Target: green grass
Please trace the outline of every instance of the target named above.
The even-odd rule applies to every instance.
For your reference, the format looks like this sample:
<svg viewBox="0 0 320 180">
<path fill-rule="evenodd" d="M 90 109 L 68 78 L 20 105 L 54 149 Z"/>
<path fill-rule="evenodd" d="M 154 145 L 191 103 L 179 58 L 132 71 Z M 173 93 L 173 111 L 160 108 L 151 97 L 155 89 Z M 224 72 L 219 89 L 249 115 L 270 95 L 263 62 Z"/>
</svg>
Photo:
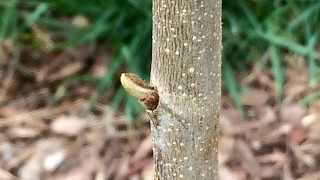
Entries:
<svg viewBox="0 0 320 180">
<path fill-rule="evenodd" d="M 95 103 L 102 93 L 108 89 L 114 88 L 114 82 L 118 80 L 114 73 L 121 66 L 125 66 L 127 72 L 132 72 L 148 80 L 150 70 L 151 54 L 151 27 L 152 23 L 151 0 L 119 0 L 115 1 L 93 0 L 8 0 L 0 2 L 0 42 L 7 37 L 14 43 L 15 52 L 19 51 L 19 38 L 31 33 L 28 29 L 30 24 L 37 23 L 46 27 L 51 38 L 55 40 L 54 50 L 58 50 L 76 46 L 83 43 L 106 44 L 113 49 L 112 59 L 108 65 L 108 69 L 101 79 L 89 78 L 84 74 L 68 79 L 58 87 L 53 99 L 57 101 L 62 98 L 67 87 L 72 83 L 86 81 L 96 85 L 96 90 L 90 99 L 91 104 Z M 284 0 L 280 1 L 258 0 L 245 0 L 241 1 L 223 0 L 223 7 L 223 83 L 238 107 L 244 114 L 239 95 L 245 87 L 235 78 L 240 74 L 244 76 L 248 75 L 250 64 L 257 63 L 263 68 L 272 68 L 276 89 L 276 96 L 280 101 L 283 97 L 283 88 L 285 71 L 286 67 L 282 57 L 284 53 L 298 54 L 304 56 L 309 66 L 310 80 L 310 87 L 316 86 L 319 82 L 319 63 L 320 55 L 316 49 L 319 44 L 320 14 L 320 1 L 300 1 Z M 111 104 L 116 107 L 125 102 L 125 112 L 131 121 L 142 109 L 120 86 Z M 87 27 L 78 27 L 60 17 L 71 17 L 76 15 L 83 16 L 89 19 L 91 25 Z M 32 46 L 37 46 L 37 38 L 34 36 L 34 41 L 30 42 Z M 266 61 L 261 59 L 267 51 L 269 55 Z"/>
<path fill-rule="evenodd" d="M 245 76 L 248 72 L 247 66 L 253 62 L 257 63 L 264 68 L 272 68 L 274 80 L 276 84 L 276 97 L 281 101 L 283 94 L 283 86 L 285 81 L 284 77 L 286 68 L 282 57 L 286 53 L 298 54 L 304 56 L 309 65 L 310 85 L 312 87 L 316 86 L 319 82 L 319 66 L 320 54 L 316 49 L 318 38 L 320 14 L 318 13 L 320 9 L 320 1 L 314 1 L 248 1 L 224 1 L 223 16 L 224 25 L 223 30 L 224 61 L 230 64 L 228 68 L 224 68 L 223 71 L 225 86 L 230 93 L 239 109 L 243 110 L 239 97 L 239 91 L 241 84 L 237 85 L 232 84 L 238 80 L 232 80 L 235 76 L 235 72 L 239 72 Z M 267 62 L 261 61 L 261 57 L 269 50 L 269 57 Z"/>
</svg>

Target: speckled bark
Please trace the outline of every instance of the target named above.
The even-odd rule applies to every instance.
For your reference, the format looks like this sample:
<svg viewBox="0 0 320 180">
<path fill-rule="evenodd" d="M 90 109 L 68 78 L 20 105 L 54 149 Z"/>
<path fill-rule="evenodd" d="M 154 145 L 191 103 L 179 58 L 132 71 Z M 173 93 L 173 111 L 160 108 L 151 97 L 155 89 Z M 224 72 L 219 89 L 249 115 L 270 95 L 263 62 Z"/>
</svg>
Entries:
<svg viewBox="0 0 320 180">
<path fill-rule="evenodd" d="M 158 108 L 154 111 L 150 113 L 152 133 L 154 141 L 155 175 L 155 179 L 166 180 L 180 179 L 201 180 L 211 180 L 218 179 L 217 166 L 218 162 L 217 158 L 218 152 L 218 124 L 220 104 L 221 86 L 221 0 L 153 0 L 153 56 L 151 76 L 151 85 L 156 86 L 159 92 L 160 100 Z"/>
</svg>

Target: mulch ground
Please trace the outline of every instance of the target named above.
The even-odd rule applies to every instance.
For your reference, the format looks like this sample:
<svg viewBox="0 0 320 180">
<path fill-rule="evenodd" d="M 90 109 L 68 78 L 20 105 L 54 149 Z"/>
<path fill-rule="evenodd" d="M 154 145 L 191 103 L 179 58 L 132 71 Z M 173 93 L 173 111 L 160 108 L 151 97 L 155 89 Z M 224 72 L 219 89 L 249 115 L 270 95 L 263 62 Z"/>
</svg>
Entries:
<svg viewBox="0 0 320 180">
<path fill-rule="evenodd" d="M 149 119 L 145 113 L 136 119 L 134 124 L 129 126 L 127 121 L 121 110 L 116 110 L 107 105 L 113 94 L 112 90 L 105 92 L 97 103 L 93 106 L 92 111 L 87 111 L 90 98 L 95 88 L 92 84 L 83 82 L 69 82 L 67 87 L 65 80 L 78 74 L 87 73 L 96 76 L 102 76 L 107 68 L 109 56 L 104 47 L 93 48 L 88 46 L 81 46 L 61 52 L 50 52 L 23 47 L 18 55 L 13 52 L 11 42 L 6 40 L 2 44 L 0 48 L 0 76 L 1 80 L 0 99 L 0 180 L 7 180 L 101 180 L 112 179 L 149 180 L 153 179 L 152 141 L 150 136 Z M 284 59 L 291 59 L 285 62 L 287 66 L 283 98 L 280 102 L 275 96 L 277 90 L 272 75 L 272 69 L 263 70 L 254 64 L 250 75 L 238 80 L 247 87 L 246 92 L 240 97 L 245 109 L 245 121 L 241 116 L 228 94 L 223 92 L 221 107 L 219 158 L 220 175 L 222 180 L 245 180 L 254 179 L 269 180 L 286 179 L 313 180 L 320 179 L 320 135 L 320 116 L 319 111 L 320 103 L 319 99 L 315 99 L 307 106 L 298 105 L 299 100 L 312 92 L 316 92 L 317 88 L 310 88 L 309 84 L 308 69 L 303 58 L 292 57 L 288 56 Z M 114 77 L 118 78 L 123 69 L 119 68 Z"/>
</svg>

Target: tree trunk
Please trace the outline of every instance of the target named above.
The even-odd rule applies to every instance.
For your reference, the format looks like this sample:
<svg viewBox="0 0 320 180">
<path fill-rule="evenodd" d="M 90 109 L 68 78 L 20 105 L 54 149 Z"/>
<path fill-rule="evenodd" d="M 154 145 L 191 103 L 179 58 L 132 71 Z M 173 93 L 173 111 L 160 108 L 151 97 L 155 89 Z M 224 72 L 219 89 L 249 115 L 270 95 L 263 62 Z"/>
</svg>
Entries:
<svg viewBox="0 0 320 180">
<path fill-rule="evenodd" d="M 200 180 L 207 179 L 209 180 L 218 179 L 218 125 L 220 105 L 221 87 L 221 0 L 153 0 L 153 57 L 151 75 L 151 83 L 156 89 L 160 98 L 158 106 L 155 110 L 149 112 L 151 119 L 151 126 L 153 137 L 153 145 L 155 164 L 155 179 L 165 180 L 180 179 Z"/>
</svg>

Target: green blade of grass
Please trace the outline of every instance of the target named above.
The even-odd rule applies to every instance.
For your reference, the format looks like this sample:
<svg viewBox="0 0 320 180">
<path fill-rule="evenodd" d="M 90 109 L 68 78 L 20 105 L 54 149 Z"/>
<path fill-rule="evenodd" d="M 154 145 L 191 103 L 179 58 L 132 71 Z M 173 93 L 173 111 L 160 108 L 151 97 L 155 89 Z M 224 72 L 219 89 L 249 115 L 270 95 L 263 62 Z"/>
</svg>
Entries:
<svg viewBox="0 0 320 180">
<path fill-rule="evenodd" d="M 67 90 L 70 86 L 74 84 L 87 83 L 94 84 L 98 84 L 98 83 L 100 79 L 96 77 L 90 75 L 84 74 L 85 75 L 80 74 L 76 74 L 69 78 L 60 85 L 59 85 L 52 98 L 52 100 L 53 104 L 57 104 L 66 94 Z"/>
<path fill-rule="evenodd" d="M 36 21 L 40 18 L 42 14 L 48 10 L 49 6 L 49 4 L 45 3 L 41 3 L 31 14 L 26 17 L 24 23 L 19 29 L 20 32 L 23 32 L 28 26 Z"/>
<path fill-rule="evenodd" d="M 298 101 L 298 105 L 302 106 L 306 106 L 312 102 L 313 101 L 319 98 L 320 98 L 320 91 L 317 92 L 313 93 L 312 93 L 306 96 L 300 100 Z"/>
<path fill-rule="evenodd" d="M 294 20 L 291 22 L 290 23 L 287 27 L 287 31 L 293 32 L 292 31 L 294 30 L 306 20 L 310 18 L 310 16 L 314 13 L 319 13 L 320 5 L 320 1 L 319 1 L 315 4 L 310 5 L 310 7 L 304 9 L 302 13 Z"/>
<path fill-rule="evenodd" d="M 121 87 L 120 87 L 115 94 L 114 97 L 110 103 L 110 106 L 114 107 L 116 110 L 120 104 L 123 100 L 124 98 L 125 100 L 126 91 Z"/>
<path fill-rule="evenodd" d="M 242 10 L 246 16 L 246 17 L 251 24 L 252 28 L 256 30 L 254 31 L 261 31 L 261 25 L 257 19 L 255 15 L 252 11 L 248 6 L 248 3 L 245 3 L 245 1 L 236 1 L 239 5 Z"/>
<path fill-rule="evenodd" d="M 16 19 L 14 17 L 16 13 L 16 8 L 17 0 L 9 0 L 6 5 L 7 6 L 3 7 L 4 11 L 0 18 L 1 19 L 0 34 L 0 43 L 2 42 L 5 37 L 7 32 L 10 28 L 10 23 Z"/>
<path fill-rule="evenodd" d="M 243 105 L 240 99 L 238 90 L 237 86 L 237 82 L 236 82 L 234 74 L 230 65 L 227 61 L 224 61 L 222 68 L 223 80 L 224 80 L 223 82 L 228 90 L 229 93 L 238 109 L 239 109 L 242 119 L 245 119 L 245 114 Z"/>
<path fill-rule="evenodd" d="M 111 27 L 105 24 L 105 23 L 110 16 L 111 16 L 112 12 L 108 11 L 106 11 L 98 18 L 100 19 L 95 20 L 90 27 L 81 27 L 77 29 L 75 29 L 75 31 L 72 35 L 72 36 L 66 43 L 58 44 L 55 47 L 55 49 L 63 49 L 73 47 L 77 45 L 85 42 L 92 41 L 98 38 L 103 32 L 108 31 Z"/>
<path fill-rule="evenodd" d="M 271 44 L 269 47 L 270 47 L 270 57 L 272 66 L 273 74 L 276 86 L 276 96 L 278 100 L 281 100 L 282 98 L 284 83 L 284 68 L 282 64 L 282 60 L 280 54 L 281 54 L 279 48 L 276 48 L 276 46 Z"/>
<path fill-rule="evenodd" d="M 319 66 L 317 66 L 317 63 L 319 60 L 320 59 L 314 56 L 313 57 L 313 52 L 315 49 L 316 44 L 318 41 L 319 37 L 318 33 L 316 33 L 307 41 L 309 41 L 307 46 L 308 48 L 309 71 L 310 79 L 310 86 L 313 87 L 317 86 L 319 81 L 318 74 L 319 70 Z"/>
<path fill-rule="evenodd" d="M 270 58 L 272 67 L 273 75 L 276 86 L 276 96 L 277 100 L 281 101 L 283 92 L 284 84 L 284 67 L 282 64 L 282 59 L 281 52 L 280 48 L 277 48 L 272 42 L 269 46 Z M 277 27 L 274 26 L 274 23 L 271 18 L 269 21 L 266 21 L 267 27 L 267 31 L 273 33 L 274 33 L 277 31 Z"/>
<path fill-rule="evenodd" d="M 120 59 L 112 59 L 110 63 L 109 64 L 108 68 L 104 75 L 100 80 L 97 86 L 96 87 L 95 91 L 91 97 L 90 98 L 88 106 L 88 110 L 91 110 L 93 103 L 97 101 L 97 100 L 105 89 L 110 88 L 114 80 L 113 79 L 114 71 L 115 73 L 116 68 L 118 68 L 122 62 L 122 60 Z"/>
</svg>

